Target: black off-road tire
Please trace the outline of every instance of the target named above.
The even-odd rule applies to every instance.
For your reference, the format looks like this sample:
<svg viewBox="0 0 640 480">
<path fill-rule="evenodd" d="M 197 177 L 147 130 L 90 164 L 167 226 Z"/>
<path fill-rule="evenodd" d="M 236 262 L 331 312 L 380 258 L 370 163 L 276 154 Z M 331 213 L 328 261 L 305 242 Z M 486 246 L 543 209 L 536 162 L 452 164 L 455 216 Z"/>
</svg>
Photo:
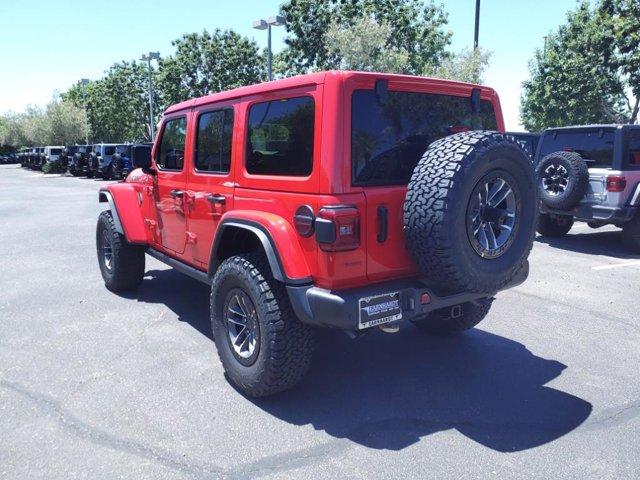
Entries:
<svg viewBox="0 0 640 480">
<path fill-rule="evenodd" d="M 561 237 L 567 234 L 571 229 L 574 223 L 573 217 L 569 215 L 565 215 L 541 213 L 538 220 L 537 230 L 540 235 L 548 237 Z"/>
<path fill-rule="evenodd" d="M 632 220 L 622 226 L 622 235 L 624 244 L 632 251 L 636 253 L 640 253 L 640 213 L 636 213 Z"/>
<path fill-rule="evenodd" d="M 462 291 L 492 294 L 512 283 L 525 264 L 533 243 L 538 209 L 537 189 L 529 158 L 524 150 L 511 138 L 495 132 L 474 131 L 455 134 L 432 143 L 417 165 L 410 181 L 404 205 L 404 229 L 406 246 L 422 273 L 432 286 L 442 291 Z M 488 177 L 498 173 L 509 178 L 517 192 L 518 223 L 513 227 L 513 237 L 499 256 L 492 258 L 482 257 L 473 245 L 468 230 L 468 210 L 474 190 Z"/>
<path fill-rule="evenodd" d="M 577 205 L 586 194 L 589 184 L 589 174 L 587 164 L 578 153 L 562 151 L 558 151 L 550 154 L 542 158 L 536 167 L 535 171 L 538 184 L 539 194 L 542 202 L 550 208 L 564 210 L 572 208 Z M 548 168 L 556 169 L 561 168 L 566 169 L 566 178 L 568 182 L 563 192 L 553 196 L 544 186 L 543 181 Z"/>
<path fill-rule="evenodd" d="M 110 290 L 116 292 L 136 289 L 143 280 L 145 269 L 145 254 L 144 247 L 128 243 L 123 235 L 117 231 L 111 212 L 107 210 L 102 212 L 98 218 L 96 234 L 97 255 L 102 276 L 106 287 Z M 110 269 L 105 261 L 105 252 L 104 248 L 105 242 L 108 242 L 112 255 Z"/>
<path fill-rule="evenodd" d="M 493 302 L 493 298 L 484 298 L 452 307 L 448 307 L 430 312 L 427 316 L 417 320 L 412 320 L 412 323 L 421 330 L 430 334 L 443 335 L 458 333 L 473 328 L 485 318 L 489 311 Z"/>
<path fill-rule="evenodd" d="M 228 258 L 219 267 L 213 279 L 211 290 L 210 311 L 213 334 L 218 353 L 228 379 L 239 391 L 251 397 L 261 397 L 271 395 L 291 388 L 300 382 L 307 372 L 311 364 L 315 341 L 315 335 L 312 328 L 304 324 L 295 316 L 284 285 L 274 279 L 268 263 L 264 255 L 259 253 L 251 253 Z M 229 338 L 225 310 L 225 301 L 231 289 L 238 289 L 247 294 L 255 308 L 259 333 L 257 344 L 257 354 L 250 365 L 243 365 L 235 355 Z"/>
</svg>

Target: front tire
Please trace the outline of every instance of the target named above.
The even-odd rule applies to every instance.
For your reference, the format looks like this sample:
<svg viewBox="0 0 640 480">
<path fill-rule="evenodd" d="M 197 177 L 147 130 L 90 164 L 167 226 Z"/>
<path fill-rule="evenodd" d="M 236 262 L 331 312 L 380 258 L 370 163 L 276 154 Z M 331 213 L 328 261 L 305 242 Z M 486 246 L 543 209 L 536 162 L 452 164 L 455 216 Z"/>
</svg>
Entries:
<svg viewBox="0 0 640 480">
<path fill-rule="evenodd" d="M 567 234 L 572 228 L 574 221 L 573 217 L 569 215 L 562 215 L 541 213 L 538 220 L 537 231 L 540 235 L 548 237 L 561 237 Z"/>
<path fill-rule="evenodd" d="M 314 332 L 310 327 L 300 322 L 293 311 L 284 285 L 273 278 L 272 273 L 264 255 L 252 253 L 228 258 L 220 265 L 213 279 L 211 291 L 211 322 L 215 342 L 219 356 L 228 379 L 238 390 L 251 397 L 261 397 L 271 395 L 291 388 L 302 380 L 310 366 L 314 344 Z"/>
<path fill-rule="evenodd" d="M 144 248 L 140 246 L 129 244 L 123 235 L 117 231 L 111 212 L 107 210 L 102 212 L 98 219 L 96 234 L 97 255 L 102 276 L 106 287 L 110 290 L 116 292 L 136 289 L 143 280 L 145 269 L 145 257 Z"/>
<path fill-rule="evenodd" d="M 433 311 L 426 316 L 418 320 L 413 320 L 414 325 L 426 333 L 440 335 L 455 334 L 473 328 L 485 318 L 489 311 L 493 302 L 493 298 L 485 298 Z"/>
</svg>

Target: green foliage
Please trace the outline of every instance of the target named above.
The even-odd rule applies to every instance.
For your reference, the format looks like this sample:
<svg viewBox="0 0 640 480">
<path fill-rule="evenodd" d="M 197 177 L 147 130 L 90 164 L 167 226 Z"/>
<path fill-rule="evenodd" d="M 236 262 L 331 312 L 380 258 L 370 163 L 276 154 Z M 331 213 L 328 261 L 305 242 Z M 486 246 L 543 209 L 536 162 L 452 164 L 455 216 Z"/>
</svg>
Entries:
<svg viewBox="0 0 640 480">
<path fill-rule="evenodd" d="M 85 98 L 89 122 L 91 126 L 91 142 L 115 142 L 149 140 L 150 136 L 148 95 L 148 70 L 146 65 L 140 63 L 124 61 L 113 65 L 106 72 L 104 77 L 85 86 L 78 85 L 74 86 L 64 95 L 79 108 L 84 108 Z M 158 104 L 159 96 L 157 92 L 154 98 L 155 114 L 159 116 L 162 110 Z M 85 91 L 85 97 L 83 97 L 83 87 Z"/>
<path fill-rule="evenodd" d="M 484 74 L 489 63 L 492 53 L 480 48 L 474 50 L 464 49 L 458 53 L 447 58 L 431 72 L 426 72 L 430 75 L 445 79 L 454 80 L 478 84 L 482 84 L 484 79 Z"/>
<path fill-rule="evenodd" d="M 287 71 L 279 74 L 298 73 L 316 70 L 340 68 L 343 57 L 344 48 L 337 48 L 333 42 L 327 43 L 328 35 L 324 34 L 334 24 L 345 30 L 352 28 L 361 18 L 368 17 L 374 19 L 378 25 L 390 29 L 390 34 L 386 36 L 386 47 L 395 54 L 408 55 L 407 63 L 402 69 L 408 73 L 421 74 L 428 68 L 436 65 L 448 56 L 445 48 L 450 44 L 451 32 L 443 30 L 448 20 L 443 7 L 417 0 L 328 0 L 319 2 L 315 0 L 290 0 L 281 6 L 281 12 L 287 19 L 286 27 L 288 35 L 285 41 L 287 47 L 283 53 L 284 63 L 288 66 Z M 378 43 L 379 39 L 374 35 L 372 39 Z M 364 42 L 358 41 L 359 45 L 364 46 Z"/>
<path fill-rule="evenodd" d="M 533 59 L 530 63 L 530 79 L 523 83 L 523 95 L 521 101 L 521 116 L 525 127 L 532 131 L 549 127 L 593 123 L 623 123 L 637 120 L 637 108 L 634 114 L 631 102 L 626 93 L 630 89 L 636 98 L 635 103 L 637 107 L 638 89 L 634 91 L 632 82 L 633 74 L 633 59 L 639 48 L 636 44 L 630 47 L 630 54 L 623 53 L 623 42 L 616 39 L 620 32 L 630 28 L 637 33 L 639 28 L 636 16 L 635 25 L 630 26 L 615 15 L 616 8 L 632 4 L 627 0 L 606 0 L 593 9 L 587 1 L 582 1 L 574 11 L 568 13 L 566 23 L 548 36 L 546 49 L 536 51 Z"/>
<path fill-rule="evenodd" d="M 353 70 L 383 72 L 404 73 L 409 72 L 409 53 L 403 48 L 388 47 L 393 32 L 390 25 L 385 22 L 377 22 L 373 17 L 367 16 L 359 19 L 349 28 L 345 28 L 336 21 L 332 21 L 327 29 L 325 42 L 328 55 L 339 59 L 338 68 L 346 70 Z"/>
<path fill-rule="evenodd" d="M 187 34 L 171 43 L 176 49 L 175 54 L 161 60 L 158 75 L 158 84 L 165 106 L 192 98 L 259 82 L 265 78 L 265 62 L 256 43 L 231 30 L 222 31 L 217 29 L 212 33 L 205 31 L 201 34 L 195 33 Z"/>
<path fill-rule="evenodd" d="M 24 113 L 18 114 L 9 112 L 2 117 L 2 123 L 3 127 L 0 131 L 0 144 L 4 144 L 16 146 L 33 145 L 62 145 L 75 143 L 83 139 L 86 133 L 87 121 L 83 110 L 69 102 L 56 97 L 44 108 L 29 106 Z"/>
<path fill-rule="evenodd" d="M 59 162 L 49 162 L 44 164 L 42 168 L 43 173 L 47 174 L 60 173 L 65 173 L 66 170 L 61 163 L 62 162 L 57 161 Z"/>
</svg>

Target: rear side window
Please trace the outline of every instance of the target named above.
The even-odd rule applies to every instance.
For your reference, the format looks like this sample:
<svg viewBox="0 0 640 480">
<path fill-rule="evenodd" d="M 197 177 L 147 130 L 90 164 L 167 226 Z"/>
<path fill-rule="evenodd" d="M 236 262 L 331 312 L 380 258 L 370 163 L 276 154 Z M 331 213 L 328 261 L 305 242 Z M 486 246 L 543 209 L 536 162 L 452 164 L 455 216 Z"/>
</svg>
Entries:
<svg viewBox="0 0 640 480">
<path fill-rule="evenodd" d="M 168 120 L 165 124 L 159 146 L 156 161 L 159 168 L 167 170 L 182 170 L 184 163 L 184 155 L 186 132 L 186 126 L 187 122 L 186 117 L 182 117 Z"/>
<path fill-rule="evenodd" d="M 629 141 L 629 149 L 628 162 L 630 166 L 636 168 L 640 168 L 640 131 L 636 131 L 630 134 Z"/>
<path fill-rule="evenodd" d="M 246 167 L 248 173 L 262 175 L 305 176 L 311 174 L 313 159 L 314 127 L 314 101 L 312 97 L 305 96 L 254 104 L 250 107 L 249 116 L 249 129 L 247 150 Z"/>
<path fill-rule="evenodd" d="M 358 186 L 389 185 L 400 185 L 407 184 L 415 166 L 430 144 L 438 139 L 457 132 L 469 130 L 497 130 L 497 124 L 491 102 L 482 100 L 478 112 L 472 112 L 470 97 L 464 97 L 408 92 L 389 92 L 387 101 L 384 105 L 380 105 L 373 90 L 355 90 L 352 96 L 352 129 L 351 134 L 352 184 Z"/>
<path fill-rule="evenodd" d="M 559 151 L 573 151 L 579 154 L 585 161 L 589 167 L 611 168 L 613 163 L 614 141 L 614 130 L 595 129 L 593 130 L 567 131 L 568 132 L 559 131 L 551 132 L 545 135 L 541 145 L 539 154 L 538 161 L 548 154 Z"/>
<path fill-rule="evenodd" d="M 204 113 L 198 118 L 198 128 L 196 144 L 196 169 L 200 171 L 218 173 L 228 173 L 230 169 L 231 157 L 231 150 L 233 130 L 233 109 L 228 109 L 221 110 Z"/>
</svg>

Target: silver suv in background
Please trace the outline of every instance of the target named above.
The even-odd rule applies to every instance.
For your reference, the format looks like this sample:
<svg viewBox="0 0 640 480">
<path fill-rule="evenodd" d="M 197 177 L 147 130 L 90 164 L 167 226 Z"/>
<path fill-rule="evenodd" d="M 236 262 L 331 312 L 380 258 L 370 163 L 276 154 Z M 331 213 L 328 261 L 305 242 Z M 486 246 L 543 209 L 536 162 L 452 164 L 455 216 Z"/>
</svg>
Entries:
<svg viewBox="0 0 640 480">
<path fill-rule="evenodd" d="M 575 220 L 586 222 L 593 228 L 611 224 L 623 229 L 624 242 L 636 252 L 640 252 L 640 131 L 640 125 L 592 125 L 547 129 L 541 136 L 534 161 L 541 200 L 541 212 L 539 220 L 538 231 L 541 235 L 557 237 L 564 235 L 570 230 Z"/>
</svg>

